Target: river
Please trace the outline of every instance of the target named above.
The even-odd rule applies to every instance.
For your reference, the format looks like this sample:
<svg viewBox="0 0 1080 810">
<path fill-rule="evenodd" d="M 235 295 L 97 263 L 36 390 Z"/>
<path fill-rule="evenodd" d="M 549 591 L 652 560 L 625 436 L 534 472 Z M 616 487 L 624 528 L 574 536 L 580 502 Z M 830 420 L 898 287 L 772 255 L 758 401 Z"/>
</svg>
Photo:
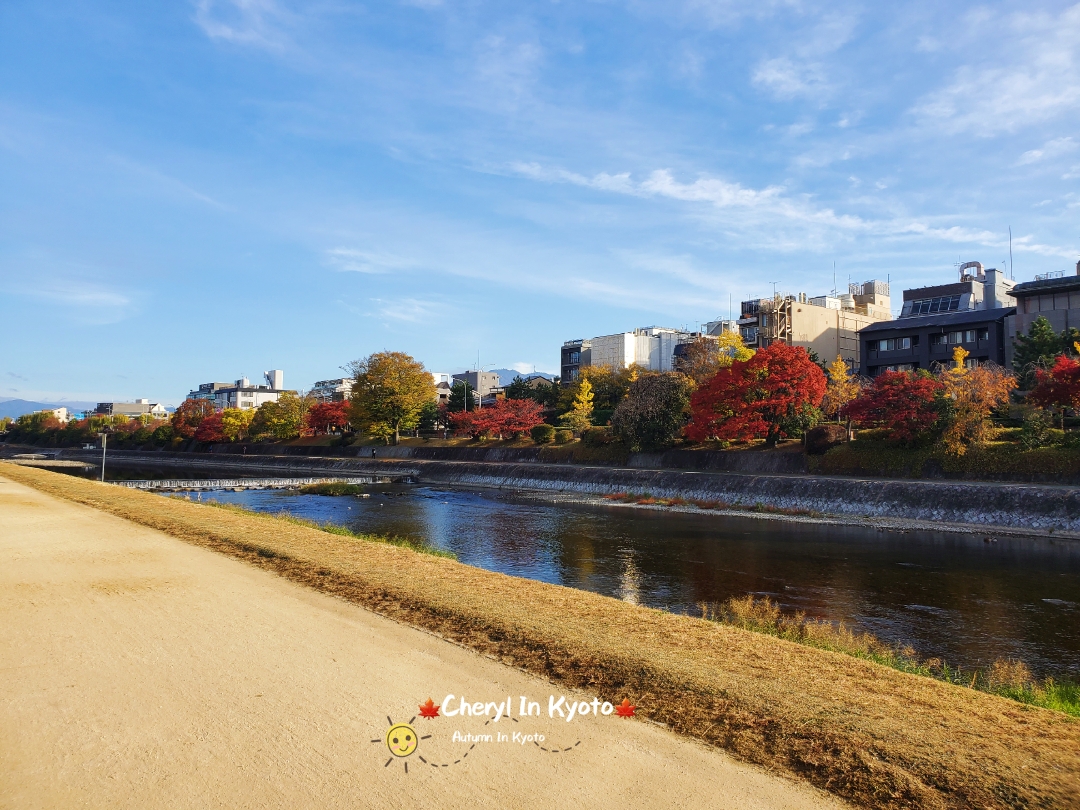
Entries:
<svg viewBox="0 0 1080 810">
<path fill-rule="evenodd" d="M 556 503 L 533 495 L 401 485 L 374 485 L 368 498 L 298 495 L 277 491 L 219 491 L 201 496 L 266 512 L 286 511 L 300 517 L 342 525 L 359 532 L 415 538 L 456 553 L 462 562 L 486 569 L 605 594 L 643 605 L 696 615 L 702 602 L 716 603 L 749 593 L 770 596 L 786 609 L 866 630 L 889 642 L 910 645 L 923 657 L 935 657 L 964 668 L 983 666 L 1003 657 L 1024 660 L 1038 675 L 1080 675 L 1080 541 L 1043 538 L 1019 538 L 926 531 L 894 531 L 738 517 L 716 513 L 693 514 L 606 505 Z"/>
</svg>

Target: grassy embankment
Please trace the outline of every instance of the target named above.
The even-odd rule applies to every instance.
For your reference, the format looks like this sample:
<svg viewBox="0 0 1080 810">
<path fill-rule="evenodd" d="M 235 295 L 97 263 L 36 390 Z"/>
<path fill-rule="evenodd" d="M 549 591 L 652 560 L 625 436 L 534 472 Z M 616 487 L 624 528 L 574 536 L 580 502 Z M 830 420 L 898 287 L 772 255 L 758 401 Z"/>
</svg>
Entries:
<svg viewBox="0 0 1080 810">
<path fill-rule="evenodd" d="M 232 556 L 410 624 L 423 627 L 500 660 L 607 699 L 629 697 L 643 715 L 728 750 L 745 760 L 805 778 L 862 806 L 890 808 L 1074 807 L 1080 792 L 1080 722 L 1067 716 L 898 670 L 869 661 L 706 620 L 650 610 L 586 592 L 500 575 L 384 543 L 347 542 L 320 529 L 11 465 L 1 465 L 3 476 L 57 496 L 80 502 Z"/>
</svg>

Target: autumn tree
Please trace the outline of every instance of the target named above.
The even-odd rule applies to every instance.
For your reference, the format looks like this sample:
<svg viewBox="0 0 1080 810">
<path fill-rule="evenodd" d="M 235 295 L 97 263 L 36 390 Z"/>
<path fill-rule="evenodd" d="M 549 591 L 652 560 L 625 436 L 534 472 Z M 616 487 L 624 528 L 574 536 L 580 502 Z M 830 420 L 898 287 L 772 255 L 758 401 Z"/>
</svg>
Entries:
<svg viewBox="0 0 1080 810">
<path fill-rule="evenodd" d="M 221 431 L 225 440 L 232 442 L 241 441 L 248 437 L 250 427 L 256 414 L 255 409 L 226 408 L 221 413 Z"/>
<path fill-rule="evenodd" d="M 671 444 L 678 436 L 688 421 L 690 396 L 694 386 L 693 381 L 682 373 L 665 373 L 642 376 L 631 384 L 626 398 L 618 405 L 611 419 L 612 432 L 633 450 L 660 448 Z"/>
<path fill-rule="evenodd" d="M 434 379 L 421 363 L 405 353 L 397 352 L 380 352 L 350 363 L 347 369 L 355 376 L 351 397 L 350 420 L 353 424 L 371 435 L 392 436 L 394 444 L 398 443 L 401 430 L 416 428 L 423 404 L 434 399 L 436 394 Z"/>
<path fill-rule="evenodd" d="M 1061 417 L 1061 424 L 1063 430 L 1065 409 L 1080 409 L 1080 361 L 1061 354 L 1049 370 L 1038 369 L 1036 373 L 1036 384 L 1028 396 L 1027 401 L 1042 408 L 1059 410 Z M 1075 347 L 1080 354 L 1080 343 Z"/>
<path fill-rule="evenodd" d="M 1068 329 L 1059 334 L 1055 333 L 1048 319 L 1040 314 L 1029 327 L 1027 336 L 1019 333 L 1014 341 L 1013 368 L 1017 370 L 1020 387 L 1024 390 L 1030 390 L 1037 384 L 1037 371 L 1050 369 L 1055 363 L 1058 355 L 1069 353 L 1080 336 L 1075 328 Z"/>
<path fill-rule="evenodd" d="M 757 352 L 747 361 L 734 361 L 730 367 L 721 370 L 703 386 L 697 389 L 691 399 L 691 421 L 685 431 L 688 438 L 696 441 L 715 439 L 726 441 L 765 438 L 767 446 L 774 446 L 778 440 L 805 430 L 816 420 L 826 387 L 825 374 L 810 359 L 805 349 L 777 342 Z"/>
<path fill-rule="evenodd" d="M 1010 394 L 1017 384 L 1014 375 L 993 364 L 985 364 L 972 368 L 966 367 L 965 360 L 969 353 L 958 345 L 953 352 L 954 366 L 940 375 L 944 388 L 943 394 L 949 406 L 948 422 L 941 438 L 947 451 L 955 455 L 963 455 L 970 445 L 983 443 L 993 438 L 995 430 L 990 419 L 992 412 L 1008 403 Z"/>
<path fill-rule="evenodd" d="M 632 365 L 626 368 L 615 369 L 605 366 L 588 366 L 581 369 L 577 378 L 569 385 L 561 390 L 558 401 L 559 412 L 569 411 L 579 394 L 581 386 L 588 381 L 593 397 L 594 410 L 601 413 L 611 413 L 626 395 L 629 385 L 644 371 L 638 365 Z"/>
<path fill-rule="evenodd" d="M 509 399 L 497 400 L 492 406 L 465 412 L 460 412 L 450 415 L 450 421 L 456 433 L 477 438 L 484 436 L 495 436 L 501 439 L 507 436 L 518 436 L 543 423 L 542 408 L 540 404 L 530 399 L 513 400 Z"/>
<path fill-rule="evenodd" d="M 893 440 L 911 444 L 928 437 L 941 424 L 943 405 L 940 397 L 944 390 L 944 384 L 927 372 L 897 372 L 887 371 L 874 378 L 870 386 L 862 390 L 858 397 L 842 408 L 841 415 L 862 428 L 884 428 Z"/>
<path fill-rule="evenodd" d="M 585 376 L 576 387 L 577 393 L 572 402 L 570 408 L 560 419 L 560 424 L 576 433 L 582 432 L 592 424 L 592 417 L 594 409 L 594 397 L 592 385 L 589 378 Z"/>
<path fill-rule="evenodd" d="M 297 438 L 306 432 L 305 416 L 315 402 L 311 395 L 300 396 L 296 391 L 283 391 L 275 401 L 264 402 L 257 410 L 249 428 L 249 434 L 254 438 L 270 438 L 281 441 Z"/>
<path fill-rule="evenodd" d="M 346 428 L 349 423 L 349 403 L 344 401 L 320 402 L 312 406 L 306 415 L 305 420 L 306 425 L 313 435 L 327 434 L 332 431 Z"/>
<path fill-rule="evenodd" d="M 838 424 L 841 420 L 840 415 L 843 407 L 856 398 L 860 393 L 862 385 L 858 377 L 852 374 L 849 365 L 841 356 L 837 355 L 836 360 L 827 368 L 828 380 L 825 396 L 822 405 L 823 412 L 827 415 L 836 417 Z"/>
<path fill-rule="evenodd" d="M 690 378 L 697 384 L 702 384 L 712 377 L 722 368 L 729 368 L 733 362 L 750 360 L 755 351 L 747 347 L 738 331 L 726 331 L 717 336 L 704 335 L 685 346 L 683 352 L 676 362 L 676 369 Z"/>
<path fill-rule="evenodd" d="M 225 441 L 225 435 L 223 431 L 223 417 L 221 412 L 214 412 L 202 419 L 195 431 L 193 437 L 198 442 L 210 443 L 221 442 Z"/>
<path fill-rule="evenodd" d="M 171 422 L 176 436 L 186 439 L 190 439 L 194 437 L 196 431 L 203 420 L 215 412 L 214 404 L 210 401 L 205 399 L 187 399 L 176 409 L 171 418 Z"/>
</svg>

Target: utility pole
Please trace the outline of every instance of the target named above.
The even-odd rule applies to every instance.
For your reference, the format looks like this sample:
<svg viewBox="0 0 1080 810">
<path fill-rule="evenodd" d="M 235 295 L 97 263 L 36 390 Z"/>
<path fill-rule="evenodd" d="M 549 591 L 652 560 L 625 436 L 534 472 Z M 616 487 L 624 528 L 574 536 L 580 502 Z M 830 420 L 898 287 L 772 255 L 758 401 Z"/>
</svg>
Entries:
<svg viewBox="0 0 1080 810">
<path fill-rule="evenodd" d="M 101 482 L 104 482 L 106 457 L 107 433 L 103 432 L 98 434 L 102 441 L 102 451 L 101 474 L 100 478 Z"/>
</svg>

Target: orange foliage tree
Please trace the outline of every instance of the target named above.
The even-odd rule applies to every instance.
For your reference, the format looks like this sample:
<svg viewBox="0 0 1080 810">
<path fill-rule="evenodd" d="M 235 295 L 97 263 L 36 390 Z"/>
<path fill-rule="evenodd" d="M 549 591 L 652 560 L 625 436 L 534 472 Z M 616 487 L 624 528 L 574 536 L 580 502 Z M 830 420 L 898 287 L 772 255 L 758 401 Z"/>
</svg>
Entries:
<svg viewBox="0 0 1080 810">
<path fill-rule="evenodd" d="M 993 364 L 986 364 L 968 369 L 963 362 L 969 352 L 957 346 L 954 350 L 954 367 L 943 372 L 940 376 L 944 389 L 944 395 L 951 411 L 941 439 L 948 453 L 962 456 L 970 445 L 982 443 L 992 438 L 996 432 L 989 418 L 994 410 L 1008 403 L 1011 391 L 1017 387 L 1017 381 L 1013 374 Z"/>
<path fill-rule="evenodd" d="M 693 441 L 716 439 L 725 441 L 764 438 L 769 446 L 807 426 L 817 413 L 826 389 L 825 375 L 804 349 L 777 342 L 757 352 L 747 361 L 736 360 L 695 391 L 691 399 L 691 419 L 684 434 Z"/>
</svg>

